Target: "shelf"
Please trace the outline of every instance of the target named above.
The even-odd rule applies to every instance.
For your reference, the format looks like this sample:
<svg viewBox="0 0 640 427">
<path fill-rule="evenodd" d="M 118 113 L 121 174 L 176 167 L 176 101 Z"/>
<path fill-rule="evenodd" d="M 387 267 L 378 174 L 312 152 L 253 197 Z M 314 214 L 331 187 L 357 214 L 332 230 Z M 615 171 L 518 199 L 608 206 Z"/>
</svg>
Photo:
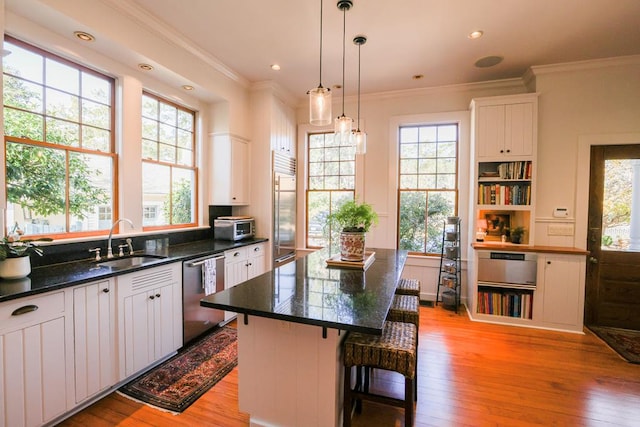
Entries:
<svg viewBox="0 0 640 427">
<path fill-rule="evenodd" d="M 502 288 L 504 289 L 525 290 L 532 290 L 530 291 L 537 290 L 536 285 L 514 284 L 507 283 L 489 282 L 478 282 L 478 287 Z"/>
<path fill-rule="evenodd" d="M 480 204 L 482 205 L 477 205 L 477 209 L 480 210 L 494 211 L 496 210 L 527 211 L 532 209 L 531 205 L 502 205 Z"/>
<path fill-rule="evenodd" d="M 460 303 L 461 283 L 461 269 L 460 226 L 461 222 L 459 217 L 449 217 L 443 222 L 442 241 L 442 248 L 436 298 L 436 304 L 441 300 L 445 306 L 455 306 L 456 313 Z"/>
</svg>

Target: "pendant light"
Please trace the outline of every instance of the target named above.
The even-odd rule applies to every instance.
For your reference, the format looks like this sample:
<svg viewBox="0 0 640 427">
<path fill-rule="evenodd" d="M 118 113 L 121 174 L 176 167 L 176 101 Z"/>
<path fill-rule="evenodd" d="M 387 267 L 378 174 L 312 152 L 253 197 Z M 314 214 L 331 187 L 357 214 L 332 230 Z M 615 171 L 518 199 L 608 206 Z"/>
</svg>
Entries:
<svg viewBox="0 0 640 427">
<path fill-rule="evenodd" d="M 320 0 L 320 48 L 319 83 L 318 87 L 313 89 L 308 92 L 309 98 L 310 124 L 316 126 L 325 126 L 330 124 L 332 119 L 332 98 L 330 88 L 326 88 L 322 86 L 322 43 L 323 37 L 322 33 L 323 9 L 323 0 Z"/>
<path fill-rule="evenodd" d="M 361 78 L 361 55 L 360 51 L 362 45 L 366 43 L 367 39 L 364 35 L 359 35 L 353 38 L 353 43 L 358 46 L 358 80 L 357 101 L 358 105 L 357 110 L 357 129 L 353 133 L 353 137 L 355 141 L 356 149 L 356 154 L 366 154 L 366 140 L 367 136 L 365 132 L 360 130 L 360 109 L 361 105 L 360 98 L 360 94 L 361 90 L 360 86 Z"/>
<path fill-rule="evenodd" d="M 342 144 L 350 142 L 353 119 L 346 117 L 344 113 L 345 93 L 345 53 L 346 45 L 345 47 L 346 29 L 346 13 L 353 5 L 351 0 L 339 0 L 337 4 L 338 8 L 343 11 L 343 43 L 342 66 L 342 114 L 335 119 L 335 138 L 337 143 Z"/>
</svg>

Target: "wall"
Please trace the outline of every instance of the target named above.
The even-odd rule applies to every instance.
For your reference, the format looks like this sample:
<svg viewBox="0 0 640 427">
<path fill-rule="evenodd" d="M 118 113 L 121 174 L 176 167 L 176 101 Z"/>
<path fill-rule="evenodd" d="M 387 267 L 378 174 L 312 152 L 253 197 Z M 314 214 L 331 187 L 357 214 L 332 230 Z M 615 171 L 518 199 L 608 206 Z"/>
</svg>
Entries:
<svg viewBox="0 0 640 427">
<path fill-rule="evenodd" d="M 588 166 L 588 155 L 578 163 L 580 140 L 598 135 L 612 135 L 607 138 L 600 138 L 600 143 L 607 143 L 607 139 L 619 142 L 622 134 L 640 133 L 640 55 L 615 59 L 540 67 L 533 67 L 535 89 L 539 94 L 539 114 L 536 225 L 536 244 L 545 245 L 586 247 L 586 218 L 587 214 L 585 201 L 588 196 L 588 174 L 583 172 Z M 570 225 L 566 236 L 549 235 L 548 226 L 557 223 Z M 569 207 L 569 217 L 565 220 L 552 219 L 552 212 L 555 207 Z M 626 142 L 633 142 L 633 138 Z"/>
</svg>

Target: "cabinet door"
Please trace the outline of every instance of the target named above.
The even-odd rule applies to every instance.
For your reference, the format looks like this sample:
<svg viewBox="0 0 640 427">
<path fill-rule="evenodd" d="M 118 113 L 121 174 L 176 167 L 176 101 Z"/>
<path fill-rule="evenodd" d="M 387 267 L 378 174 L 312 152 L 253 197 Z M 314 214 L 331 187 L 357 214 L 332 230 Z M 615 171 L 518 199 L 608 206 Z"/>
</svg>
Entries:
<svg viewBox="0 0 640 427">
<path fill-rule="evenodd" d="M 505 141 L 504 154 L 508 156 L 533 156 L 533 138 L 534 134 L 533 123 L 533 103 L 518 103 L 505 106 Z"/>
<path fill-rule="evenodd" d="M 231 187 L 231 198 L 230 203 L 233 205 L 245 205 L 249 204 L 249 173 L 250 169 L 249 158 L 249 145 L 247 142 L 235 139 L 232 139 L 231 160 L 231 177 L 230 181 Z"/>
<path fill-rule="evenodd" d="M 119 298 L 118 303 L 120 381 L 145 368 L 176 350 L 182 345 L 181 325 L 182 319 L 181 262 L 120 276 L 117 278 Z"/>
<path fill-rule="evenodd" d="M 41 425 L 63 414 L 66 410 L 66 361 L 65 318 L 63 314 L 57 317 L 13 331 L 0 334 L 0 426 L 7 427 L 36 426 Z"/>
<path fill-rule="evenodd" d="M 266 263 L 265 248 L 266 250 L 265 244 L 257 244 L 247 247 L 248 257 L 248 270 L 247 279 L 250 279 L 259 275 L 267 271 Z"/>
<path fill-rule="evenodd" d="M 550 326 L 557 325 L 565 327 L 572 326 L 578 330 L 582 330 L 584 299 L 584 275 L 585 261 L 583 256 L 559 255 L 547 255 L 542 258 L 544 273 L 544 290 L 542 314 L 542 321 Z"/>
<path fill-rule="evenodd" d="M 74 324 L 75 384 L 75 403 L 81 402 L 116 383 L 115 362 L 117 358 L 115 342 L 115 287 L 112 279 L 99 282 L 73 289 Z"/>
<path fill-rule="evenodd" d="M 479 106 L 477 110 L 477 133 L 476 137 L 477 153 L 477 158 L 493 158 L 502 156 L 504 154 L 505 138 L 505 105 L 489 105 L 487 106 Z"/>
<path fill-rule="evenodd" d="M 232 287 L 247 280 L 247 248 L 245 247 L 225 252 L 225 290 Z"/>
</svg>

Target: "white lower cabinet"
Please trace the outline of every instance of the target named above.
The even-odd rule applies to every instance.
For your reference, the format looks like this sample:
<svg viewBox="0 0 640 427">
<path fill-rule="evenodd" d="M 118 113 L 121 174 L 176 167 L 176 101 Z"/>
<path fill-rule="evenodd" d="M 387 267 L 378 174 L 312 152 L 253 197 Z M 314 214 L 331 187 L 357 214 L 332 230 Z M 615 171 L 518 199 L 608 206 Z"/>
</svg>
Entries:
<svg viewBox="0 0 640 427">
<path fill-rule="evenodd" d="M 265 257 L 266 247 L 266 243 L 260 243 L 242 247 L 231 250 L 225 251 L 225 289 L 228 289 L 263 273 L 267 270 L 266 255 Z M 236 313 L 230 312 L 225 312 L 225 321 L 234 317 Z"/>
<path fill-rule="evenodd" d="M 73 388 L 70 369 L 71 351 L 71 339 L 68 333 L 69 312 L 64 290 L 44 295 L 5 302 L 0 307 L 0 427 L 38 426 L 48 422 L 65 413 L 70 407 L 70 395 Z"/>
<path fill-rule="evenodd" d="M 538 274 L 543 288 L 542 299 L 542 315 L 541 322 L 544 327 L 572 330 L 580 333 L 583 328 L 586 256 L 555 254 L 541 254 L 538 259 Z"/>
<path fill-rule="evenodd" d="M 181 263 L 177 263 L 117 276 L 118 292 L 118 314 L 119 380 L 122 380 L 142 370 L 175 351 L 182 345 L 182 296 Z"/>
<path fill-rule="evenodd" d="M 73 288 L 73 315 L 74 337 L 75 375 L 75 402 L 79 403 L 107 389 L 116 383 L 116 363 L 117 359 L 115 301 L 115 278 Z"/>
</svg>

